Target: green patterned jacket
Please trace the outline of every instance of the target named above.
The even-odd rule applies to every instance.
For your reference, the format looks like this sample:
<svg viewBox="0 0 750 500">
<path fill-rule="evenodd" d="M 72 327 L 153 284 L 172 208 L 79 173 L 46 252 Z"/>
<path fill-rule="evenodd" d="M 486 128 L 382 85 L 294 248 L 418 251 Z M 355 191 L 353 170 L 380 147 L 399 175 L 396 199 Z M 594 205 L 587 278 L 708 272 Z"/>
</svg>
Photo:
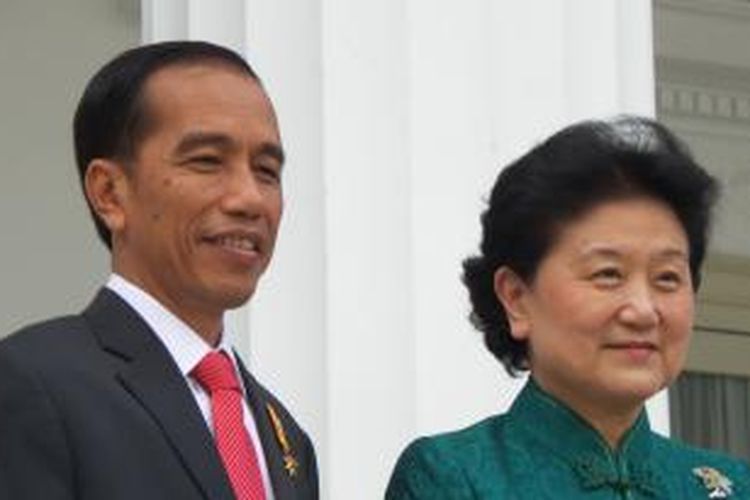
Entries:
<svg viewBox="0 0 750 500">
<path fill-rule="evenodd" d="M 403 452 L 393 473 L 385 496 L 386 500 L 424 499 L 429 500 L 497 499 L 560 500 L 566 499 L 609 500 L 619 499 L 682 500 L 723 498 L 750 500 L 750 467 L 741 461 L 716 453 L 687 446 L 651 432 L 646 414 L 642 413 L 614 452 L 591 426 L 565 406 L 546 393 L 530 380 L 507 414 L 492 417 L 461 431 L 418 439 Z"/>
</svg>

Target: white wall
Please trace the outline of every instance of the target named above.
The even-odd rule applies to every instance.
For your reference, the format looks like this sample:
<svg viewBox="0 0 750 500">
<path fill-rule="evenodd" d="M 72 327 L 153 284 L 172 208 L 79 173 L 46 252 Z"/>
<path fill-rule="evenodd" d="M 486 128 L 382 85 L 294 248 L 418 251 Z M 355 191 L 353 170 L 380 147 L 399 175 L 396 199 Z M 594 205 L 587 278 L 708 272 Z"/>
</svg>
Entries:
<svg viewBox="0 0 750 500">
<path fill-rule="evenodd" d="M 137 3 L 120 0 L 76 0 L 52 2 L 14 0 L 0 2 L 0 151 L 2 155 L 2 179 L 0 186 L 0 337 L 27 323 L 77 311 L 84 307 L 108 275 L 108 253 L 98 240 L 79 187 L 72 146 L 72 118 L 79 97 L 87 80 L 100 64 L 126 47 L 138 45 L 140 27 Z"/>
</svg>

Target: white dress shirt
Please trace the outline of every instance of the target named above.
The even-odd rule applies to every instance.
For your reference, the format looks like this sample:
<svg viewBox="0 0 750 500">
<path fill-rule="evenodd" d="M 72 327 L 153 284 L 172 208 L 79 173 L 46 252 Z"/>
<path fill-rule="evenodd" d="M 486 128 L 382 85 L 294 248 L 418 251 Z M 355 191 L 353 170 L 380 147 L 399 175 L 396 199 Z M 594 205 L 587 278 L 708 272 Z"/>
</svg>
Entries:
<svg viewBox="0 0 750 500">
<path fill-rule="evenodd" d="M 114 292 L 130 305 L 136 311 L 155 333 L 174 360 L 192 393 L 209 429 L 213 435 L 213 429 L 209 395 L 196 380 L 191 377 L 190 373 L 204 357 L 213 350 L 225 352 L 233 363 L 236 375 L 243 389 L 243 422 L 255 450 L 262 477 L 267 500 L 274 500 L 273 491 L 264 454 L 253 415 L 248 406 L 245 396 L 243 379 L 239 374 L 237 362 L 234 352 L 223 334 L 218 345 L 215 349 L 209 344 L 189 326 L 168 310 L 149 294 L 121 276 L 113 273 L 105 286 Z"/>
</svg>

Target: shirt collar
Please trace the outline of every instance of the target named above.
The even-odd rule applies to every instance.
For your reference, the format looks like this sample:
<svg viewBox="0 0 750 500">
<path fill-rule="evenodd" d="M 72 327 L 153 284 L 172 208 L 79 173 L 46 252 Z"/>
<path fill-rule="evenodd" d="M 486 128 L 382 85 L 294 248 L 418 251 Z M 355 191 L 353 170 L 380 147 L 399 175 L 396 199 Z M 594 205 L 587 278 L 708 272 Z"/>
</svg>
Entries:
<svg viewBox="0 0 750 500">
<path fill-rule="evenodd" d="M 142 318 L 154 332 L 173 358 L 182 374 L 187 377 L 197 364 L 214 348 L 209 344 L 194 330 L 165 307 L 147 292 L 118 274 L 112 273 L 105 286 L 114 292 L 129 304 Z M 226 351 L 237 370 L 237 361 L 231 346 L 225 336 L 221 335 L 219 345 L 214 349 Z"/>
</svg>

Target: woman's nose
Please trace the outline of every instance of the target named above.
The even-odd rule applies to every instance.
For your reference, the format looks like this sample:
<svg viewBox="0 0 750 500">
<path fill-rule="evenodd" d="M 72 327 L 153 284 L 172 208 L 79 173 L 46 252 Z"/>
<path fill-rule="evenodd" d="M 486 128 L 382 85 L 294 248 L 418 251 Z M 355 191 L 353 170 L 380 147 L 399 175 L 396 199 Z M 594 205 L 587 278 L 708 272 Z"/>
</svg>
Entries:
<svg viewBox="0 0 750 500">
<path fill-rule="evenodd" d="M 660 315 L 658 303 L 655 299 L 653 291 L 645 284 L 633 285 L 627 289 L 623 304 L 620 313 L 620 320 L 631 327 L 638 330 L 646 330 L 655 327 L 660 322 Z"/>
</svg>

